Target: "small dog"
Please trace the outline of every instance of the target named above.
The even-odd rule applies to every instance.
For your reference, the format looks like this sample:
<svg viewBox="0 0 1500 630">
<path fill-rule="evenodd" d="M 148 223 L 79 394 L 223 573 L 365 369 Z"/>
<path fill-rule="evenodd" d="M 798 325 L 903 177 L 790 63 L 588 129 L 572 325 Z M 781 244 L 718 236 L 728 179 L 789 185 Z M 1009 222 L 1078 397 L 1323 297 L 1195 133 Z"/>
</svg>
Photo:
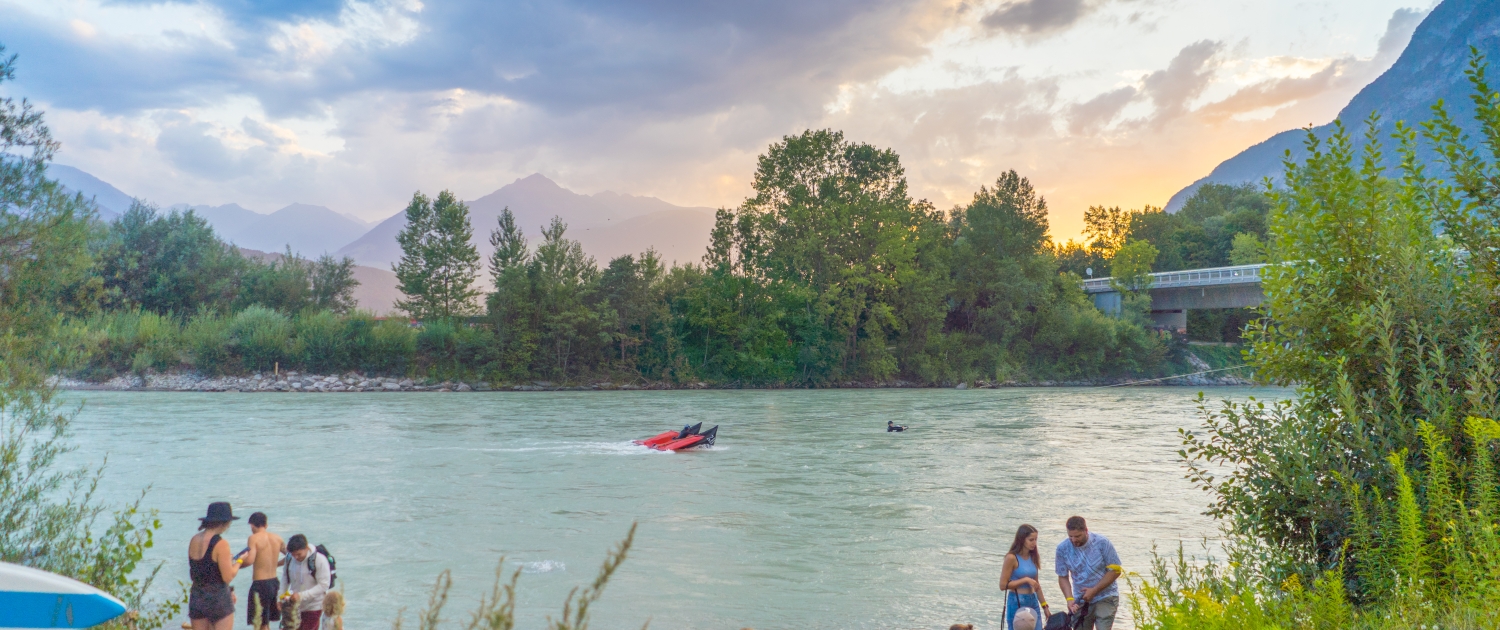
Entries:
<svg viewBox="0 0 1500 630">
<path fill-rule="evenodd" d="M 954 624 L 950 626 L 949 630 L 974 630 L 974 624 Z"/>
</svg>

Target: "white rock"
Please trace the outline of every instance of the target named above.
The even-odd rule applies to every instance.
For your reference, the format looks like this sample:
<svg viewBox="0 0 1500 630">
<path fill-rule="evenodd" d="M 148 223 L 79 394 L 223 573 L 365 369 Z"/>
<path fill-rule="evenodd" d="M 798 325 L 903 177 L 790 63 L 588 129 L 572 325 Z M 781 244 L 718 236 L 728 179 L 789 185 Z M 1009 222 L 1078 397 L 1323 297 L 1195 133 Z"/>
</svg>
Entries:
<svg viewBox="0 0 1500 630">
<path fill-rule="evenodd" d="M 400 384 L 392 382 L 386 382 L 382 384 L 382 389 L 390 391 L 396 391 L 401 389 Z"/>
</svg>

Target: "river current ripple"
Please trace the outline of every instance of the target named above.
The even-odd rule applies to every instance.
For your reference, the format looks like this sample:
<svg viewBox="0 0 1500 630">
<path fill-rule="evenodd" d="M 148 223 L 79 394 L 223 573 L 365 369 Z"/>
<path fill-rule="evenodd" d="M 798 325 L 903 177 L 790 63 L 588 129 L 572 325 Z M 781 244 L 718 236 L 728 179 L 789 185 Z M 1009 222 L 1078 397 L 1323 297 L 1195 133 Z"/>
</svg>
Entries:
<svg viewBox="0 0 1500 630">
<path fill-rule="evenodd" d="M 264 510 L 282 536 L 300 532 L 333 550 L 349 602 L 348 629 L 387 628 L 402 607 L 410 624 L 440 571 L 451 568 L 455 583 L 445 617 L 459 623 L 493 582 L 497 560 L 521 569 L 520 627 L 536 627 L 558 611 L 570 588 L 589 583 L 610 547 L 637 521 L 636 545 L 595 609 L 596 628 L 727 628 L 944 628 L 957 621 L 999 629 L 1004 607 L 996 585 L 1003 556 L 1018 524 L 1029 522 L 1042 530 L 1044 590 L 1058 602 L 1050 548 L 1064 538 L 1063 521 L 1076 513 L 1113 540 L 1129 570 L 1145 570 L 1153 544 L 1166 551 L 1182 542 L 1195 549 L 1217 529 L 1202 513 L 1208 498 L 1182 478 L 1176 429 L 1199 424 L 1195 387 L 1095 389 L 737 391 L 359 394 L 239 394 L 76 392 L 67 398 L 86 402 L 75 424 L 74 464 L 109 460 L 100 495 L 122 503 L 149 486 L 144 505 L 160 509 L 165 526 L 147 560 L 165 563 L 157 590 L 187 580 L 186 543 L 208 501 L 230 500 L 239 516 Z M 711 451 L 668 454 L 633 446 L 629 440 L 695 422 L 723 425 Z M 1210 401 L 1285 398 L 1286 389 L 1220 388 L 1205 391 Z M 229 532 L 236 549 L 249 532 L 241 520 Z M 905 434 L 886 434 L 887 419 L 912 427 Z M 248 574 L 235 582 L 243 604 Z"/>
</svg>

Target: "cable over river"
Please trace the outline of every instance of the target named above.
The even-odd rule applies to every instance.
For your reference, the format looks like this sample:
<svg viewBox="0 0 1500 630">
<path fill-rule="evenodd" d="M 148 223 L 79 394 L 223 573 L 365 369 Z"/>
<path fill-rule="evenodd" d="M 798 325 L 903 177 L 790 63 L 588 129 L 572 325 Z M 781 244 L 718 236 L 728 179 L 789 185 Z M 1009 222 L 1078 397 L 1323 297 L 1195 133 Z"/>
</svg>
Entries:
<svg viewBox="0 0 1500 630">
<path fill-rule="evenodd" d="M 100 495 L 119 504 L 150 485 L 144 505 L 161 509 L 165 526 L 147 560 L 167 562 L 156 587 L 163 594 L 187 577 L 186 546 L 208 501 L 230 500 L 237 515 L 266 511 L 273 531 L 328 545 L 336 559 L 350 628 L 387 628 L 402 607 L 410 624 L 440 571 L 452 568 L 455 583 L 445 617 L 458 623 L 492 584 L 497 560 L 521 567 L 519 622 L 529 628 L 558 613 L 569 589 L 589 583 L 609 548 L 638 520 L 636 545 L 595 609 L 595 628 L 708 628 L 933 628 L 957 622 L 1000 628 L 1004 603 L 997 586 L 1002 558 L 1019 523 L 1041 529 L 1044 591 L 1059 603 L 1050 549 L 1064 538 L 1063 521 L 1076 513 L 1114 541 L 1129 571 L 1145 571 L 1153 543 L 1165 552 L 1185 541 L 1192 552 L 1217 529 L 1202 513 L 1208 498 L 1189 485 L 1177 460 L 1177 428 L 1198 426 L 1197 388 L 1144 387 L 1108 389 L 858 390 L 357 394 L 336 395 L 73 392 L 67 399 L 87 402 L 75 423 L 75 464 L 109 460 Z M 631 440 L 697 422 L 721 426 L 716 447 L 702 452 L 663 453 L 630 444 Z M 1289 389 L 1214 388 L 1208 399 L 1285 399 Z M 249 573 L 235 582 L 242 625 Z M 228 535 L 237 550 L 250 529 L 239 520 Z M 906 433 L 885 433 L 887 419 L 911 427 Z"/>
</svg>

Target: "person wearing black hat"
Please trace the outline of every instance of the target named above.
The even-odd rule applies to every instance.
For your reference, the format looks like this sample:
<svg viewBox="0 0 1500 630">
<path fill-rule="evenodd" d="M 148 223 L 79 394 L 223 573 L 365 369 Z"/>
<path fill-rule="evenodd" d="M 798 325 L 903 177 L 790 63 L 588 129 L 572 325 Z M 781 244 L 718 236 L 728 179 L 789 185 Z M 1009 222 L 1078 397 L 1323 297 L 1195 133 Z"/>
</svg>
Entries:
<svg viewBox="0 0 1500 630">
<path fill-rule="evenodd" d="M 199 531 L 190 541 L 189 560 L 192 583 L 189 601 L 189 616 L 193 630 L 232 630 L 233 622 L 234 596 L 228 584 L 235 578 L 241 565 L 241 559 L 233 555 L 229 543 L 222 537 L 233 520 L 239 520 L 232 513 L 231 505 L 226 502 L 214 502 L 208 506 L 206 516 L 200 519 Z"/>
</svg>

